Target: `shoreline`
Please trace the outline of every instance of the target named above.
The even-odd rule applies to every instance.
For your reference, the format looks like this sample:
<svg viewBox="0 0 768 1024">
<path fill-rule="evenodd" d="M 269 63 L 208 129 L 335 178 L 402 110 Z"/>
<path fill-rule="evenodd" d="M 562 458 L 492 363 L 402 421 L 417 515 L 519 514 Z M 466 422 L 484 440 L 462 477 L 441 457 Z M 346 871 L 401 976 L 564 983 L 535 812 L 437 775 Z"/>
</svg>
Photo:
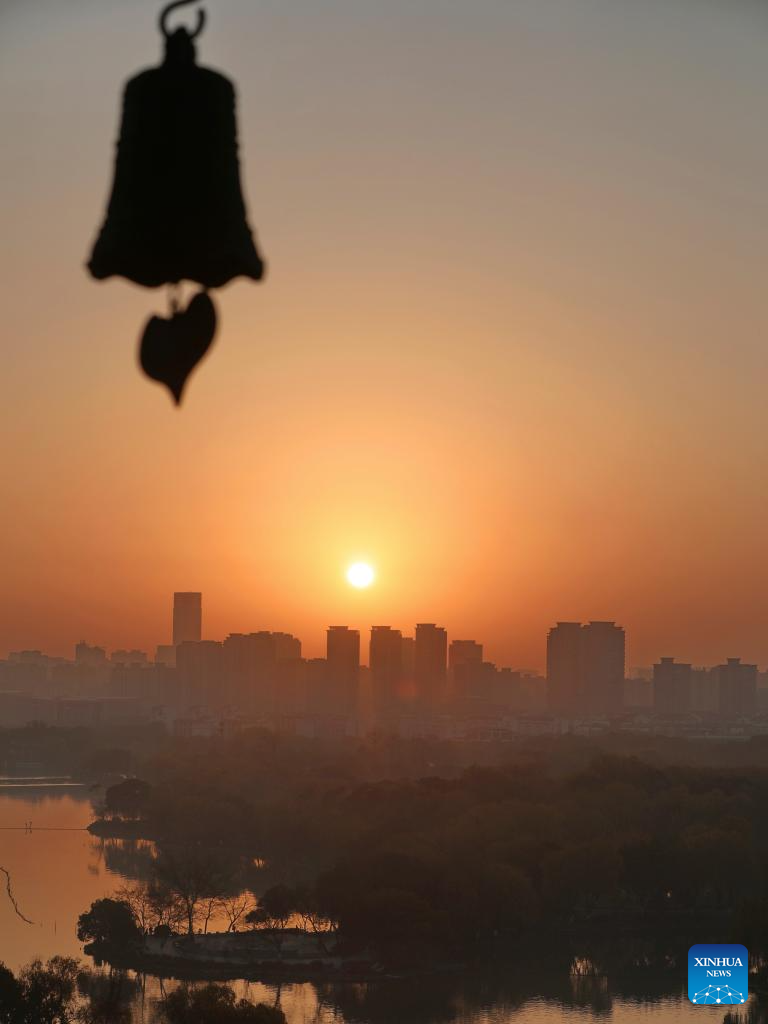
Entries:
<svg viewBox="0 0 768 1024">
<path fill-rule="evenodd" d="M 314 958 L 294 958 L 280 959 L 275 956 L 264 956 L 262 951 L 254 951 L 254 957 L 243 956 L 244 950 L 237 956 L 206 955 L 202 946 L 191 956 L 192 950 L 159 952 L 137 947 L 119 949 L 101 944 L 94 943 L 84 946 L 84 952 L 92 957 L 97 966 L 106 963 L 113 967 L 179 980 L 218 981 L 286 982 L 297 983 L 318 981 L 366 982 L 370 981 L 403 978 L 414 975 L 449 970 L 447 966 L 418 971 L 394 971 L 386 969 L 365 956 L 347 957 L 325 955 Z"/>
</svg>

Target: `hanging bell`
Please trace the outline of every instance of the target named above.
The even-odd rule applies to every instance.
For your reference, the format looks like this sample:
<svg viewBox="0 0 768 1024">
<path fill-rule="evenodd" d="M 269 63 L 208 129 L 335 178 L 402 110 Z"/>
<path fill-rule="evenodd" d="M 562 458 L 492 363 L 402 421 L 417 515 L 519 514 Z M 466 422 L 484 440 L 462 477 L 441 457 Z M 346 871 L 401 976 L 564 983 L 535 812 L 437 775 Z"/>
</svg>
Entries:
<svg viewBox="0 0 768 1024">
<path fill-rule="evenodd" d="M 139 362 L 147 376 L 164 384 L 179 405 L 189 374 L 208 351 L 217 330 L 216 310 L 207 289 L 221 287 L 239 275 L 259 280 L 265 271 L 247 221 L 240 183 L 233 85 L 225 76 L 196 64 L 194 42 L 205 24 L 205 13 L 199 9 L 197 27 L 192 34 L 182 27 L 172 32 L 166 27 L 169 12 L 196 0 L 174 0 L 161 12 L 160 27 L 166 41 L 163 64 L 140 73 L 126 84 L 112 191 L 105 220 L 87 266 L 96 280 L 118 275 L 145 287 L 170 286 L 170 317 L 153 316 L 146 322 L 140 341 Z M 183 310 L 178 302 L 178 284 L 185 280 L 199 283 L 203 288 Z"/>
<path fill-rule="evenodd" d="M 220 287 L 239 275 L 259 280 L 265 270 L 247 222 L 240 182 L 233 84 L 225 76 L 196 64 L 194 40 L 204 25 L 204 11 L 198 11 L 198 26 L 192 34 L 182 27 L 170 33 L 166 19 L 172 9 L 192 0 L 181 0 L 166 7 L 159 23 L 165 39 L 164 62 L 135 76 L 125 86 L 121 131 L 117 149 L 114 182 L 105 222 L 96 241 L 87 269 L 97 280 L 117 275 L 149 288 L 189 280 L 209 288 Z"/>
</svg>

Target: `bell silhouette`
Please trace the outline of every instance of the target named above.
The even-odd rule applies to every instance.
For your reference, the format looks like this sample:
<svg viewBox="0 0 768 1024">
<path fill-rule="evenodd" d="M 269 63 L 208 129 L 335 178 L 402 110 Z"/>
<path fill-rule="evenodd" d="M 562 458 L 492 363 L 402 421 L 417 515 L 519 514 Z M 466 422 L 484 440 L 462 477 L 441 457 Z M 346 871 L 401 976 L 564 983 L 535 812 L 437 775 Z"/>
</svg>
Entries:
<svg viewBox="0 0 768 1024">
<path fill-rule="evenodd" d="M 96 280 L 118 275 L 149 288 L 189 280 L 209 288 L 220 287 L 239 275 L 259 280 L 265 271 L 246 218 L 239 173 L 234 86 L 225 76 L 196 64 L 194 40 L 204 26 L 204 12 L 198 11 L 198 27 L 193 34 L 182 27 L 171 33 L 165 27 L 169 10 L 190 0 L 169 4 L 160 18 L 165 41 L 164 63 L 140 73 L 126 83 L 113 186 L 104 224 L 95 243 L 87 268 Z"/>
</svg>

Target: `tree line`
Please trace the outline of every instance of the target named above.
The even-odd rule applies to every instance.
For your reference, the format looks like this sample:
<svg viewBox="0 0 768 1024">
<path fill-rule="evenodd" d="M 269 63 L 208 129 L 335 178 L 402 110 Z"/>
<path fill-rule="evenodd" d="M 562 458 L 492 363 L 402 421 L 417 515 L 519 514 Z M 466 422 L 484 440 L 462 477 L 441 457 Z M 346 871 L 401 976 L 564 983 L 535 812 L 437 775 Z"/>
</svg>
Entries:
<svg viewBox="0 0 768 1024">
<path fill-rule="evenodd" d="M 707 921 L 757 947 L 768 945 L 768 768 L 666 764 L 595 750 L 573 770 L 562 770 L 554 758 L 495 766 L 470 767 L 443 777 L 431 775 L 363 782 L 329 773 L 310 776 L 301 765 L 270 786 L 258 757 L 253 764 L 225 756 L 215 766 L 185 757 L 147 765 L 148 778 L 106 794 L 113 814 L 131 813 L 157 827 L 164 822 L 176 840 L 231 842 L 265 859 L 294 895 L 293 906 L 311 906 L 318 918 L 335 924 L 341 949 L 370 949 L 387 962 L 483 957 L 495 948 L 524 941 L 537 931 L 625 925 L 668 928 Z M 207 904 L 202 896 L 185 925 L 198 929 Z M 255 908 L 241 909 L 243 923 Z"/>
</svg>

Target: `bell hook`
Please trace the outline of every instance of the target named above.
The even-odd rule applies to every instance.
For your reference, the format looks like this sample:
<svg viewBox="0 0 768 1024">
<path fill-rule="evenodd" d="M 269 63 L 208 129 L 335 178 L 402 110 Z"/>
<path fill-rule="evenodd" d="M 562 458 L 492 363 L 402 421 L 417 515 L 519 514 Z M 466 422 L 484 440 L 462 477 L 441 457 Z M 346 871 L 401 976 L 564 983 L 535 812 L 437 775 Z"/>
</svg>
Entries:
<svg viewBox="0 0 768 1024">
<path fill-rule="evenodd" d="M 159 26 L 160 30 L 167 40 L 172 34 L 168 27 L 167 23 L 168 15 L 174 10 L 181 7 L 200 0 L 175 0 L 165 6 L 161 12 L 159 18 Z M 193 40 L 200 35 L 204 27 L 206 20 L 206 13 L 204 9 L 200 8 L 197 12 L 197 25 L 194 31 L 190 33 L 188 32 L 189 37 Z"/>
</svg>

